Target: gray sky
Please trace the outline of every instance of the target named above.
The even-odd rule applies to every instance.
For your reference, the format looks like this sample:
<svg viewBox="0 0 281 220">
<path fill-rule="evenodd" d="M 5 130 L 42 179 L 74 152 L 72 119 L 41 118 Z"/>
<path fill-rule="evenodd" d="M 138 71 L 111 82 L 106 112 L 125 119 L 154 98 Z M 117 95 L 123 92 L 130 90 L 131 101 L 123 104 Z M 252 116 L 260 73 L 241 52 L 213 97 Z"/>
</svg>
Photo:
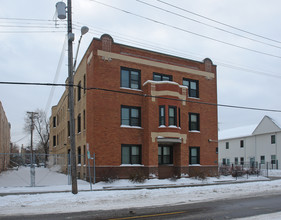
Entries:
<svg viewBox="0 0 281 220">
<path fill-rule="evenodd" d="M 96 0 L 131 13 L 114 9 L 91 0 L 77 0 L 73 3 L 73 27 L 76 38 L 74 45 L 75 54 L 81 26 L 86 25 L 90 28 L 90 32 L 84 36 L 81 44 L 78 61 L 79 61 L 89 45 L 93 37 L 99 37 L 104 33 L 110 34 L 115 42 L 201 61 L 208 56 L 217 66 L 218 82 L 218 103 L 223 104 L 281 110 L 281 103 L 279 98 L 281 94 L 281 40 L 280 36 L 281 30 L 280 22 L 281 18 L 281 0 L 230 0 L 226 1 L 216 0 L 161 0 L 170 4 L 170 6 L 158 0 L 141 0 L 159 8 L 151 7 L 136 0 Z M 58 71 L 57 83 L 64 83 L 67 76 L 67 51 L 63 48 L 66 32 L 66 21 L 54 21 L 56 0 L 2 0 L 0 10 L 0 38 L 1 42 L 0 67 L 1 81 L 24 82 L 53 82 Z M 12 128 L 11 133 L 13 143 L 27 135 L 23 132 L 24 118 L 26 111 L 33 111 L 37 109 L 47 109 L 47 114 L 50 115 L 51 105 L 56 105 L 65 88 L 55 88 L 51 103 L 47 105 L 52 87 L 36 86 L 0 85 L 0 99 Z M 265 115 L 281 118 L 281 113 L 235 109 L 231 108 L 219 107 L 219 130 L 255 123 Z M 28 136 L 16 144 L 28 145 L 30 141 Z M 63 51 L 64 60 L 59 66 L 59 61 Z M 230 26 L 246 31 L 247 33 L 231 28 Z M 195 13 L 210 19 L 197 16 L 193 13 Z M 216 23 L 209 19 L 221 22 Z M 158 8 L 172 12 L 163 11 Z"/>
</svg>

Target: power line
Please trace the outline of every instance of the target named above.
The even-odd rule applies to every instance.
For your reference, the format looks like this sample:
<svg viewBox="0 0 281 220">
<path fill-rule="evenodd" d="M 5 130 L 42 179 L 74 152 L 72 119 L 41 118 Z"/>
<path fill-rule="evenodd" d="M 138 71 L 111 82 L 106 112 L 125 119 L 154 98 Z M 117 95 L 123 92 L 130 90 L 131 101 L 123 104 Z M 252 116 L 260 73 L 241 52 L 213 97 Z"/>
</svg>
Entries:
<svg viewBox="0 0 281 220">
<path fill-rule="evenodd" d="M 81 85 L 69 84 L 46 83 L 36 83 L 16 82 L 5 82 L 1 81 L 0 84 L 15 85 L 36 86 L 60 86 L 67 87 L 71 86 L 87 90 L 95 90 L 109 92 L 123 94 L 138 96 L 144 97 L 147 98 L 156 98 L 161 99 L 178 101 L 190 103 L 200 104 L 212 106 L 221 107 L 234 108 L 239 109 L 250 110 L 261 111 L 276 112 L 281 113 L 281 110 L 275 109 L 258 108 L 254 107 L 239 106 L 235 105 L 223 104 L 214 103 L 198 101 L 194 100 L 190 100 L 173 98 L 157 96 L 155 96 L 147 94 L 143 94 L 125 91 L 110 89 L 101 88 L 97 87 L 92 87 L 86 88 L 88 87 L 82 87 Z"/>
<path fill-rule="evenodd" d="M 134 38 L 133 40 L 128 36 L 119 33 L 113 34 L 115 33 L 110 33 L 110 31 L 103 29 L 99 30 L 100 28 L 92 26 L 88 24 L 87 25 L 88 27 L 92 27 L 90 28 L 95 31 L 89 31 L 89 33 L 96 34 L 100 34 L 109 33 L 112 35 L 114 39 L 118 39 L 123 42 L 132 43 L 136 45 L 140 45 L 140 46 L 152 49 L 166 53 L 178 56 L 185 57 L 189 57 L 191 56 L 196 58 L 197 59 L 202 59 L 205 57 L 202 55 L 193 53 L 195 52 L 188 52 L 188 53 L 184 51 L 176 50 L 169 48 L 168 49 L 166 45 L 162 45 L 158 43 L 150 42 L 141 42 L 142 40 L 135 37 Z M 236 64 L 233 64 L 222 61 L 215 59 L 212 60 L 214 61 L 221 66 L 228 68 L 256 74 L 263 75 L 276 78 L 281 78 L 281 76 L 273 73 L 266 72 L 258 70 L 251 69 L 251 67 L 240 66 Z M 77 22 L 75 23 L 79 24 L 81 23 Z M 73 26 L 77 26 L 79 25 L 75 25 Z M 156 45 L 158 44 L 159 46 Z"/>
<path fill-rule="evenodd" d="M 66 31 L 41 31 L 37 30 L 39 31 L 0 31 L 0 33 L 4 33 L 2 34 L 7 33 L 33 33 L 31 34 L 35 33 L 39 33 L 37 34 L 42 33 L 61 33 Z"/>
<path fill-rule="evenodd" d="M 203 22 L 185 16 L 171 11 L 148 3 L 141 0 L 136 0 L 136 1 L 146 5 L 157 9 L 177 16 L 185 19 L 190 20 L 197 23 L 213 28 L 223 32 L 237 36 L 243 38 L 256 42 L 269 46 L 281 49 L 281 47 L 271 44 L 261 41 L 255 39 L 239 34 L 229 31 L 226 30 L 209 24 L 207 24 Z"/>
<path fill-rule="evenodd" d="M 29 134 L 25 135 L 25 136 L 21 138 L 16 141 L 12 141 L 15 145 L 18 141 L 19 142 L 24 139 L 28 136 L 30 135 Z"/>
<path fill-rule="evenodd" d="M 156 20 L 148 17 L 131 12 L 120 8 L 103 3 L 95 0 L 89 0 L 97 3 L 111 8 L 137 17 L 165 26 L 175 29 L 180 31 L 198 36 L 202 38 L 203 38 L 217 42 L 230 46 L 245 50 L 268 56 L 277 58 L 281 59 L 281 56 L 276 55 L 260 51 L 237 45 L 220 40 L 207 36 L 190 31 L 176 26 L 165 23 L 161 21 Z"/>
<path fill-rule="evenodd" d="M 59 74 L 60 74 L 61 69 L 63 60 L 64 59 L 65 51 L 67 43 L 67 35 L 66 35 L 62 49 L 59 61 L 56 72 L 53 82 L 53 83 L 57 83 Z M 49 110 L 51 103 L 54 93 L 55 88 L 56 87 L 52 86 L 48 99 L 47 104 L 46 102 L 45 113 L 47 114 Z"/>
<path fill-rule="evenodd" d="M 281 43 L 281 42 L 267 37 L 244 30 L 240 28 L 235 27 L 231 25 L 218 21 L 196 13 L 190 11 L 180 7 L 174 5 L 166 2 L 162 0 L 155 0 L 157 1 L 170 6 L 172 7 L 186 12 L 197 16 L 211 21 L 227 27 L 243 32 L 257 37 L 261 38 L 277 43 Z"/>
</svg>

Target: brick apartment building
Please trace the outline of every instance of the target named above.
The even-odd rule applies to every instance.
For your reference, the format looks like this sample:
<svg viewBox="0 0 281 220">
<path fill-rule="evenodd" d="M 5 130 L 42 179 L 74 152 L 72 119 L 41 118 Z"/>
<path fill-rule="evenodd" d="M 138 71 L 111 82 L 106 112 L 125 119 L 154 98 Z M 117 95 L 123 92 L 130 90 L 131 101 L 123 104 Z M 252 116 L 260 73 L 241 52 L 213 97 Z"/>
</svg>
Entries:
<svg viewBox="0 0 281 220">
<path fill-rule="evenodd" d="M 198 102 L 211 103 L 217 104 L 216 66 L 207 58 L 200 62 L 115 43 L 110 35 L 105 34 L 99 39 L 94 38 L 84 56 L 74 76 L 74 84 L 79 86 L 74 89 L 75 107 L 75 128 L 78 170 L 78 177 L 83 178 L 86 174 L 86 146 L 88 142 L 91 155 L 95 152 L 96 158 L 96 171 L 97 181 L 101 180 L 104 175 L 115 175 L 121 178 L 127 178 L 133 173 L 139 171 L 150 177 L 164 178 L 189 174 L 195 169 L 217 170 L 217 143 L 209 140 L 217 140 L 217 105 L 206 105 Z M 67 91 L 66 89 L 58 104 L 52 108 L 50 136 L 50 152 L 54 154 L 65 154 L 70 153 L 68 101 Z"/>
<path fill-rule="evenodd" d="M 7 154 L 10 153 L 10 128 L 11 128 L 10 124 L 7 119 L 5 112 L 2 105 L 1 100 L 0 103 L 0 172 L 1 172 L 6 169 L 7 169 L 10 159 L 10 155 Z"/>
</svg>

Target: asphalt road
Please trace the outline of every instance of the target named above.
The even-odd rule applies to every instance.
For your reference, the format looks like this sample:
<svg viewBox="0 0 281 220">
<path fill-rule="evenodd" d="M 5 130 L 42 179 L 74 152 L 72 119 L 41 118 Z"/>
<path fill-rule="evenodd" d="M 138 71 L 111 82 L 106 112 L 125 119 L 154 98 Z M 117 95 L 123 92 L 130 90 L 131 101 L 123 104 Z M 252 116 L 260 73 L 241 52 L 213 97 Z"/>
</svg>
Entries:
<svg viewBox="0 0 281 220">
<path fill-rule="evenodd" d="M 268 195 L 262 195 L 250 198 L 232 199 L 228 199 L 208 202 L 189 204 L 180 204 L 171 206 L 144 208 L 137 208 L 117 210 L 99 211 L 93 211 L 76 213 L 54 214 L 31 216 L 20 216 L 0 217 L 0 219 L 15 220 L 21 219 L 22 220 L 38 220 L 48 220 L 75 219 L 79 220 L 108 219 L 115 220 L 136 219 L 147 220 L 178 219 L 178 220 L 182 219 L 186 220 L 190 219 L 195 220 L 199 219 L 214 220 L 238 218 L 270 213 L 279 212 L 281 211 L 281 191 L 280 194 Z"/>
</svg>

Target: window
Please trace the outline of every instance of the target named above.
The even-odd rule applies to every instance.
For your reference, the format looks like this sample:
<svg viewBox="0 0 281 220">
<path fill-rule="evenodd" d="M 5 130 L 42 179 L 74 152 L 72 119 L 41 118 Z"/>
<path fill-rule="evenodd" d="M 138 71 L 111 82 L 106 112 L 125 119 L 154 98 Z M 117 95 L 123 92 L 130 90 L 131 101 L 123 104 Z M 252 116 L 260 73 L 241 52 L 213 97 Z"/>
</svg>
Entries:
<svg viewBox="0 0 281 220">
<path fill-rule="evenodd" d="M 216 147 L 216 154 L 218 154 L 218 147 Z"/>
<path fill-rule="evenodd" d="M 56 145 L 56 136 L 54 134 L 53 139 L 53 147 L 57 146 Z"/>
<path fill-rule="evenodd" d="M 79 101 L 81 98 L 81 81 L 79 81 L 78 85 L 78 89 L 77 100 Z"/>
<path fill-rule="evenodd" d="M 79 145 L 78 150 L 78 164 L 81 164 L 81 147 Z"/>
<path fill-rule="evenodd" d="M 177 107 L 175 106 L 169 106 L 168 110 L 169 122 L 169 126 L 177 126 Z"/>
<path fill-rule="evenodd" d="M 157 73 L 153 73 L 153 80 L 156 81 L 172 81 L 172 75 L 168 75 Z"/>
<path fill-rule="evenodd" d="M 243 165 L 244 165 L 244 157 L 240 157 L 240 164 Z"/>
<path fill-rule="evenodd" d="M 140 87 L 141 75 L 140 70 L 131 69 L 129 68 L 121 67 L 121 87 L 136 89 L 140 89 Z"/>
<path fill-rule="evenodd" d="M 81 114 L 79 114 L 77 118 L 77 132 L 80 133 L 81 131 Z"/>
<path fill-rule="evenodd" d="M 165 127 L 165 106 L 159 106 L 159 126 L 164 125 Z"/>
<path fill-rule="evenodd" d="M 121 158 L 122 164 L 141 164 L 141 146 L 139 145 L 121 145 Z"/>
<path fill-rule="evenodd" d="M 226 149 L 229 149 L 229 142 L 226 142 Z"/>
<path fill-rule="evenodd" d="M 173 150 L 172 146 L 160 145 L 158 147 L 158 164 L 173 164 L 173 155 L 172 150 Z"/>
<path fill-rule="evenodd" d="M 200 164 L 200 148 L 198 147 L 190 147 L 189 150 L 189 164 Z"/>
<path fill-rule="evenodd" d="M 56 145 L 59 146 L 59 135 L 58 133 L 56 140 Z"/>
<path fill-rule="evenodd" d="M 265 156 L 261 156 L 260 158 L 260 162 L 261 164 L 265 164 Z"/>
<path fill-rule="evenodd" d="M 189 113 L 189 130 L 192 131 L 200 131 L 200 119 L 199 114 L 195 113 Z"/>
<path fill-rule="evenodd" d="M 86 147 L 84 144 L 83 149 L 83 164 L 86 164 Z"/>
<path fill-rule="evenodd" d="M 179 121 L 178 119 L 179 127 L 181 127 L 181 120 L 180 111 L 180 107 L 178 110 L 178 115 Z"/>
<path fill-rule="evenodd" d="M 276 142 L 275 135 L 271 135 L 271 144 L 275 144 Z"/>
<path fill-rule="evenodd" d="M 85 131 L 86 127 L 86 115 L 84 114 L 86 114 L 84 109 L 83 112 L 83 128 Z"/>
<path fill-rule="evenodd" d="M 86 92 L 86 74 L 84 74 L 83 79 L 83 85 L 84 95 Z"/>
<path fill-rule="evenodd" d="M 125 106 L 121 106 L 121 125 L 136 126 L 141 127 L 141 111 L 140 107 L 133 107 Z"/>
<path fill-rule="evenodd" d="M 68 165 L 72 164 L 71 163 L 71 151 L 72 150 L 68 149 Z"/>
<path fill-rule="evenodd" d="M 230 159 L 227 159 L 227 164 L 229 167 L 230 163 Z"/>
<path fill-rule="evenodd" d="M 53 120 L 53 126 L 55 129 L 56 125 L 56 117 L 54 115 Z"/>
<path fill-rule="evenodd" d="M 235 165 L 238 165 L 238 157 L 235 157 Z"/>
<path fill-rule="evenodd" d="M 70 121 L 68 121 L 67 126 L 68 133 L 68 137 L 70 137 Z"/>
<path fill-rule="evenodd" d="M 276 164 L 276 155 L 271 155 L 271 164 Z"/>
<path fill-rule="evenodd" d="M 244 140 L 240 140 L 240 148 L 244 148 Z"/>
<path fill-rule="evenodd" d="M 188 96 L 191 97 L 199 98 L 199 81 L 197 80 L 188 79 L 184 78 L 183 81 L 183 85 L 188 87 Z"/>
<path fill-rule="evenodd" d="M 222 164 L 225 165 L 226 165 L 226 159 L 224 157 L 222 160 Z"/>
</svg>

